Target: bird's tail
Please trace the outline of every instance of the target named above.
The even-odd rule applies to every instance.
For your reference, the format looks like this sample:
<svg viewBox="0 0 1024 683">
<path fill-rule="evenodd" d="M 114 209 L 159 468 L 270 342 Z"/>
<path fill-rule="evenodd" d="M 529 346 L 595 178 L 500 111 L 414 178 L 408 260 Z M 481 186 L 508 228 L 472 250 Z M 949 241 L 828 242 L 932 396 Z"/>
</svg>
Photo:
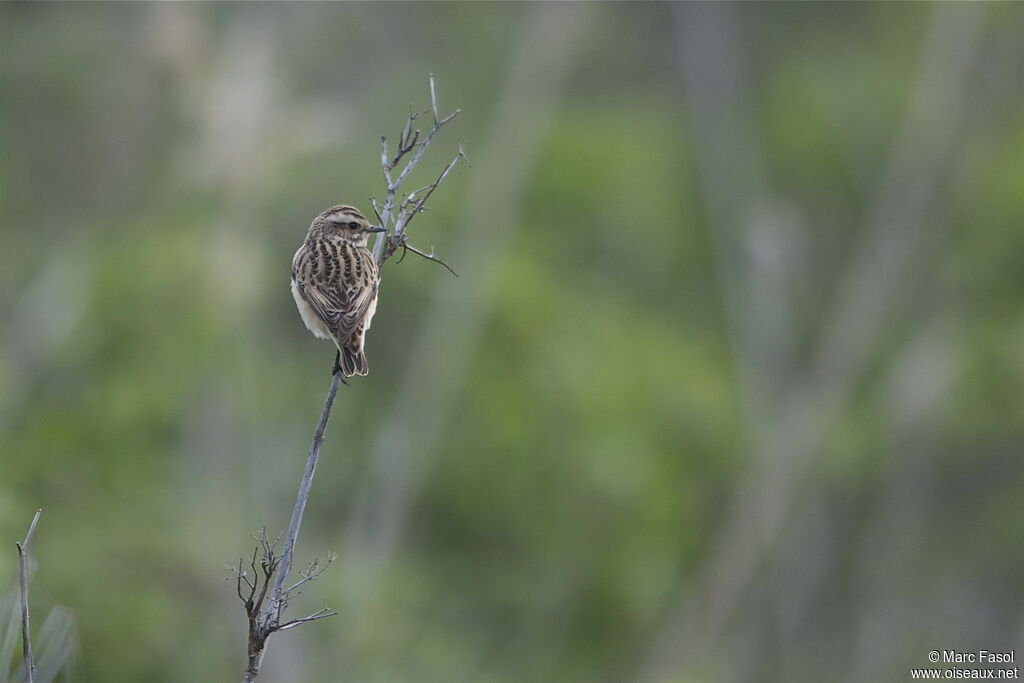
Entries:
<svg viewBox="0 0 1024 683">
<path fill-rule="evenodd" d="M 368 374 L 368 364 L 362 347 L 355 348 L 345 345 L 340 348 L 341 354 L 341 365 L 343 373 L 346 377 L 350 377 L 354 375 L 359 375 L 364 376 Z"/>
</svg>

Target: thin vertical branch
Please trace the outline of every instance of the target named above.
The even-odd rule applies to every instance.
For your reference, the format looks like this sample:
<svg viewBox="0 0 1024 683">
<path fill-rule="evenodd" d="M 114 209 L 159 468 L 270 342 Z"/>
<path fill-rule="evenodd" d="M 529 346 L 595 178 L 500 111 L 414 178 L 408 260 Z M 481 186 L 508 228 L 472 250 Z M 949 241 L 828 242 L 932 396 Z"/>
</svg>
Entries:
<svg viewBox="0 0 1024 683">
<path fill-rule="evenodd" d="M 284 585 L 291 568 L 294 547 L 298 534 L 324 436 L 326 428 L 341 379 L 341 373 L 334 373 L 321 415 L 315 430 L 313 440 L 287 533 L 282 547 L 281 562 L 268 603 L 268 613 L 276 612 L 281 600 Z"/>
<path fill-rule="evenodd" d="M 281 616 L 288 600 L 290 589 L 284 588 L 291 569 L 294 548 L 302 521 L 326 428 L 341 380 L 341 373 L 334 373 L 319 420 L 315 429 L 313 439 L 280 557 L 275 559 L 272 544 L 264 543 L 264 554 L 261 563 L 264 575 L 258 598 L 254 599 L 259 579 L 253 575 L 251 584 L 254 589 L 245 604 L 250 614 L 248 661 L 242 683 L 251 683 L 259 673 L 269 636 L 276 631 L 331 614 L 326 611 L 319 611 L 310 617 L 282 625 Z M 271 576 L 274 583 L 264 604 L 263 599 Z M 240 566 L 238 579 L 241 584 L 244 575 Z M 255 554 L 252 565 L 255 575 Z"/>
<path fill-rule="evenodd" d="M 42 511 L 38 508 L 31 522 L 23 541 L 15 543 L 19 554 L 19 570 L 22 632 L 23 656 L 25 671 L 24 683 L 34 683 L 35 666 L 32 652 L 30 634 L 30 618 L 28 600 L 27 556 L 29 544 Z"/>
</svg>

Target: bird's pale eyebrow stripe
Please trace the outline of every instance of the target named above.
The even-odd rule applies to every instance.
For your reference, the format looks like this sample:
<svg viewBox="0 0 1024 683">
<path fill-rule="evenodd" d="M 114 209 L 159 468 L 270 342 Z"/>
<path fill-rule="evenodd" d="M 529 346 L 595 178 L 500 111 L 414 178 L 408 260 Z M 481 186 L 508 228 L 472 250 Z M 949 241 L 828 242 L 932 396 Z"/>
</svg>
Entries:
<svg viewBox="0 0 1024 683">
<path fill-rule="evenodd" d="M 349 217 L 366 221 L 365 217 L 356 208 L 346 205 L 332 208 L 328 217 L 332 220 L 343 221 L 345 217 Z"/>
</svg>

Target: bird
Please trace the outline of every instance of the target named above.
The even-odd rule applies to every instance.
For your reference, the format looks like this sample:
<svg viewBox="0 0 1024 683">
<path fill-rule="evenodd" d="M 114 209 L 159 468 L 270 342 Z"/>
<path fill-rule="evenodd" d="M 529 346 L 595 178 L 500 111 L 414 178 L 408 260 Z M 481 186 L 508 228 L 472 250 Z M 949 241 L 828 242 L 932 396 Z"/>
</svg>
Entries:
<svg viewBox="0 0 1024 683">
<path fill-rule="evenodd" d="M 291 291 L 303 323 L 315 337 L 332 340 L 337 349 L 332 374 L 342 373 L 343 377 L 366 376 L 368 372 L 364 341 L 376 309 L 379 280 L 379 269 L 366 243 L 370 234 L 385 232 L 385 228 L 371 224 L 359 210 L 352 206 L 343 204 L 331 207 L 313 219 L 304 241 L 293 257 L 291 271 Z"/>
</svg>

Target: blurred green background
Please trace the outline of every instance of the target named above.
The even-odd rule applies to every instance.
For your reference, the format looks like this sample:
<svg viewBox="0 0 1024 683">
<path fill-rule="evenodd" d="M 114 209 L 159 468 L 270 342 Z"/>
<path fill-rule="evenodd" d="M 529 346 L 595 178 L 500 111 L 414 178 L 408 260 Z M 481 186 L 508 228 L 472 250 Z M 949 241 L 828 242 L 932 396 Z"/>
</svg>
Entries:
<svg viewBox="0 0 1024 683">
<path fill-rule="evenodd" d="M 382 198 L 378 136 L 398 134 L 408 106 L 426 107 L 428 73 L 436 73 L 441 110 L 464 110 L 435 140 L 411 185 L 425 183 L 463 143 L 469 158 L 409 230 L 414 245 L 436 248 L 461 277 L 414 256 L 387 262 L 368 350 L 371 373 L 339 394 L 297 549 L 296 564 L 337 552 L 334 566 L 291 607 L 295 617 L 328 604 L 341 614 L 271 639 L 261 681 L 392 683 L 904 681 L 931 649 L 1024 649 L 1024 131 L 1024 7 L 1013 4 L 20 4 L 0 4 L 0 586 L 14 586 L 19 540 L 37 506 L 44 509 L 34 542 L 33 624 L 59 604 L 75 619 L 69 681 L 237 681 L 244 665 L 245 621 L 226 567 L 251 551 L 257 528 L 283 532 L 329 378 L 333 350 L 305 332 L 288 291 L 290 260 L 313 217 L 331 204 Z"/>
</svg>

